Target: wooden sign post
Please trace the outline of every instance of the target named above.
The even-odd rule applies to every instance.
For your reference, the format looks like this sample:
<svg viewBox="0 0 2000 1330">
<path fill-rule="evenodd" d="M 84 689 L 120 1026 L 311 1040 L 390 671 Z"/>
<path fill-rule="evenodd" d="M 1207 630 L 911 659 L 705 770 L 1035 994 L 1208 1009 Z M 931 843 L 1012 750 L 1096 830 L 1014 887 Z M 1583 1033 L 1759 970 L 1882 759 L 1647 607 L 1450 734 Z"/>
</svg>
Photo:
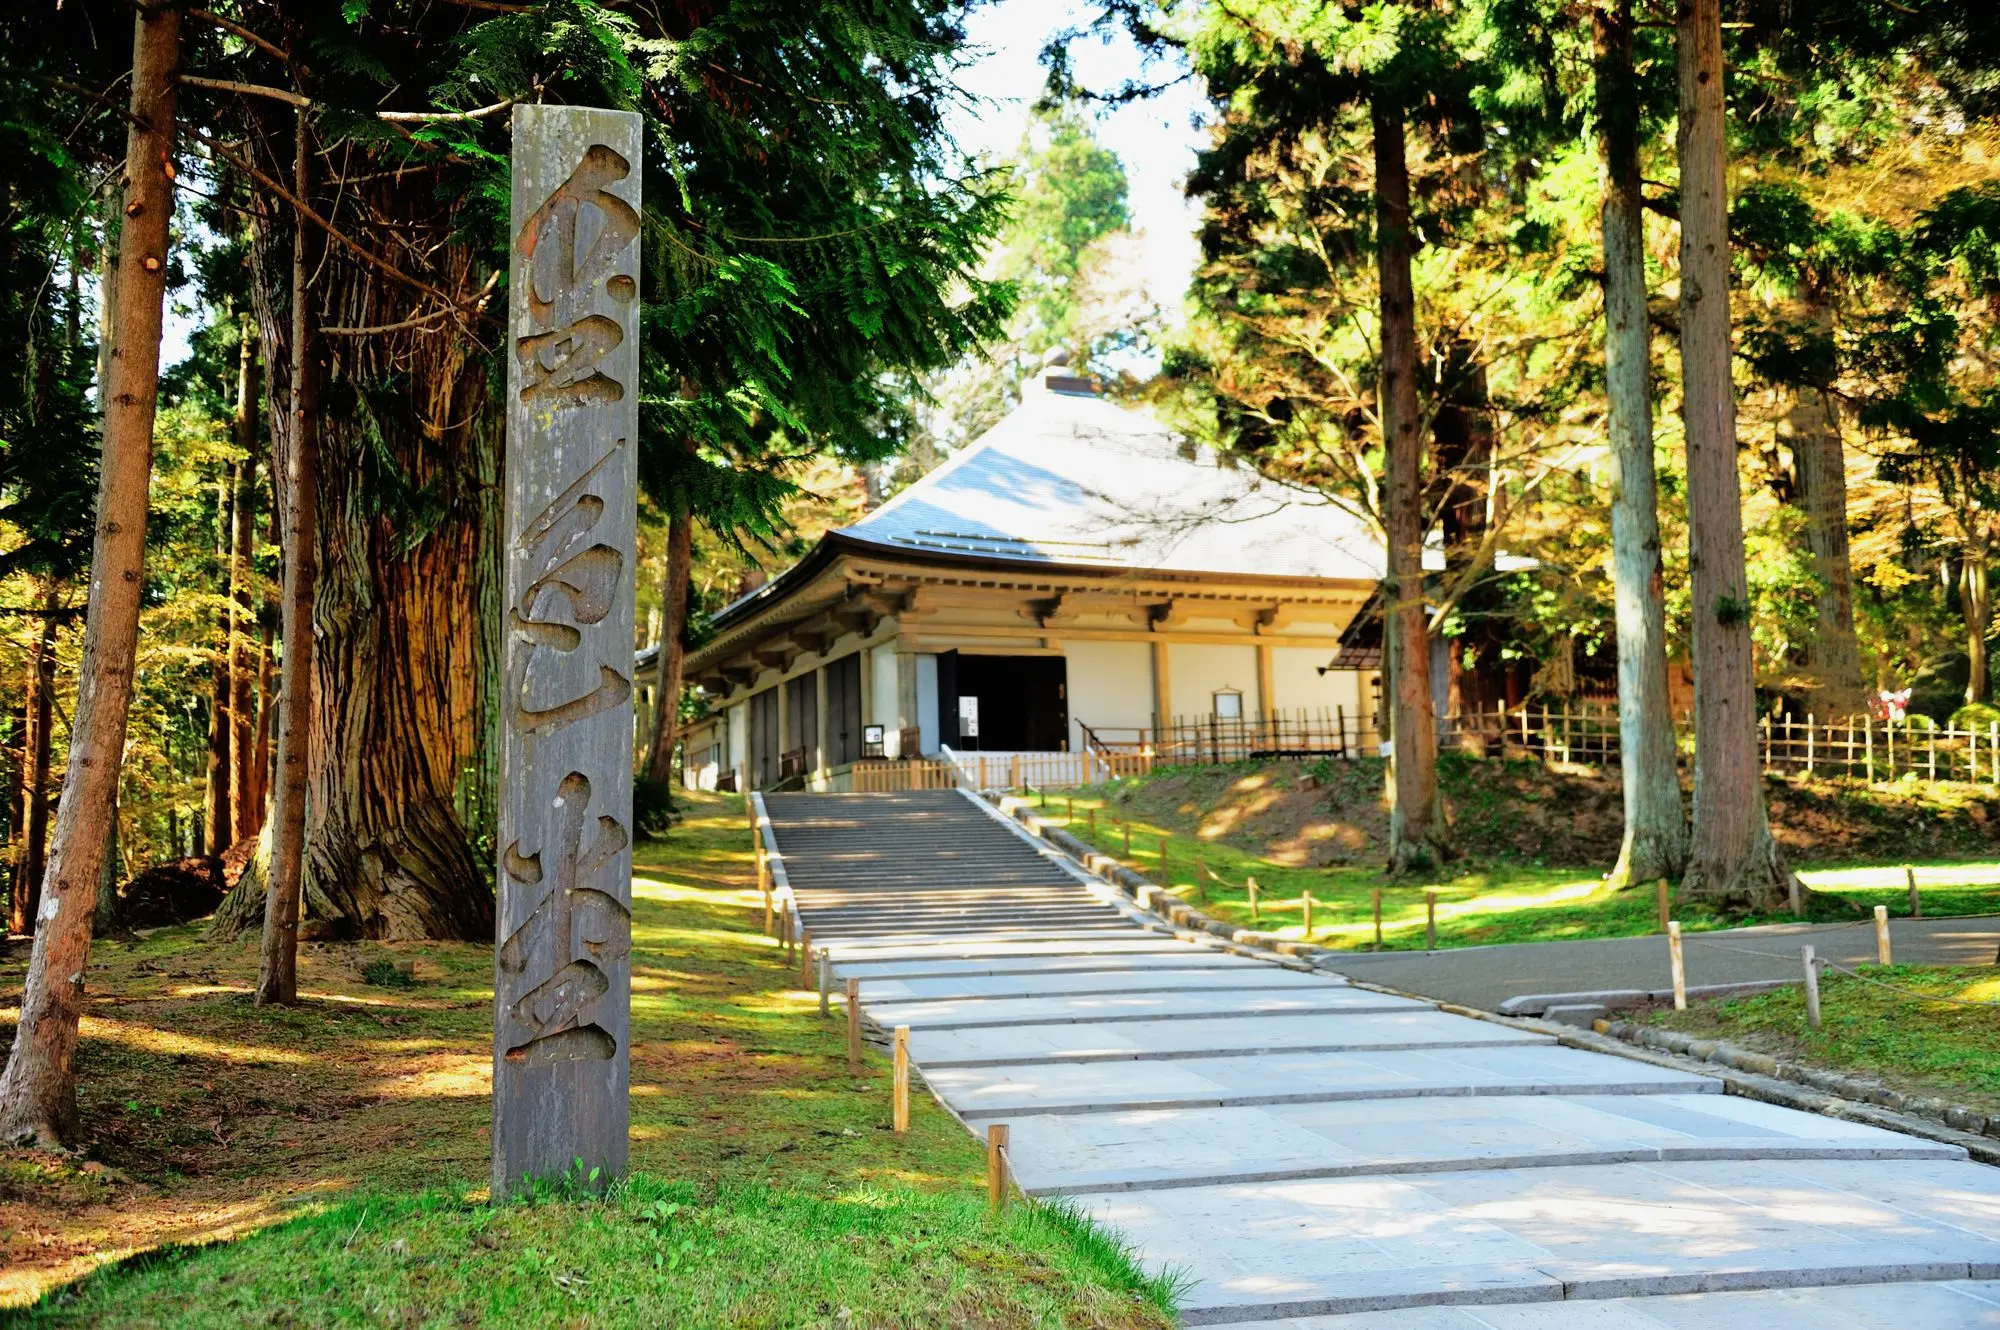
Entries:
<svg viewBox="0 0 2000 1330">
<path fill-rule="evenodd" d="M 504 544 L 503 669 L 491 1195 L 502 1200 L 530 1179 L 564 1177 L 599 1189 L 625 1170 L 628 1143 L 631 764 L 637 413 L 641 121 L 639 115 L 568 106 L 520 106 L 514 109 Z"/>
</svg>

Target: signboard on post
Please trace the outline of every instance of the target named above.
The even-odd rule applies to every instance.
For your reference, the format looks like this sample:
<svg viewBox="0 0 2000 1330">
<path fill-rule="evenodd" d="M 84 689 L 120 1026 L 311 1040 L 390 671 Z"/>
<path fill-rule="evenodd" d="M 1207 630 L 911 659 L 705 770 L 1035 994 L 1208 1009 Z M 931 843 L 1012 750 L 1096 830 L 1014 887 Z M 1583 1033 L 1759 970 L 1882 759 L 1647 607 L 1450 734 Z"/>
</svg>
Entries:
<svg viewBox="0 0 2000 1330">
<path fill-rule="evenodd" d="M 958 698 L 958 728 L 961 738 L 977 738 L 979 734 L 979 697 L 971 695 Z"/>
<path fill-rule="evenodd" d="M 641 121 L 638 115 L 565 105 L 514 108 L 506 465 L 504 638 L 492 1138 L 492 1196 L 502 1200 L 529 1179 L 562 1177 L 600 1187 L 623 1171 L 628 1155 L 631 762 L 636 472 Z"/>
</svg>

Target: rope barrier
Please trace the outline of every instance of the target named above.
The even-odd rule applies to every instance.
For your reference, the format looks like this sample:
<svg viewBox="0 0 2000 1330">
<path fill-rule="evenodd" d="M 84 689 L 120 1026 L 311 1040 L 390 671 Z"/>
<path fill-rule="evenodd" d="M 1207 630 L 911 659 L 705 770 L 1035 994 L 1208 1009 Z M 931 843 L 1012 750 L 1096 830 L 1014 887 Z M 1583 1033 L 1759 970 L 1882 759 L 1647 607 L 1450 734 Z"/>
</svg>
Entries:
<svg viewBox="0 0 2000 1330">
<path fill-rule="evenodd" d="M 1867 976 L 1841 964 L 1821 958 L 1816 961 L 1821 967 L 1835 970 L 1877 987 L 1883 988 L 1910 999 L 1918 1001 L 1977 1007 L 2000 1007 L 2000 1001 L 1977 1000 L 1922 994 Z"/>
</svg>

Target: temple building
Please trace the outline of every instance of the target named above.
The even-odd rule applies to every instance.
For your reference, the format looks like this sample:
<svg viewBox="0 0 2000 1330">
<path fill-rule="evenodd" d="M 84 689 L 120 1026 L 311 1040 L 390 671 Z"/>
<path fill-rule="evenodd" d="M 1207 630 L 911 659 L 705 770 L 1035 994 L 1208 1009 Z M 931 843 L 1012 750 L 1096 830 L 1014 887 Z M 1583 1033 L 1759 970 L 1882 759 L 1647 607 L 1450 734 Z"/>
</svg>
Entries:
<svg viewBox="0 0 2000 1330">
<path fill-rule="evenodd" d="M 711 638 L 687 657 L 686 676 L 708 696 L 714 714 L 685 733 L 685 779 L 692 785 L 853 789 L 855 765 L 917 757 L 1145 751 L 1170 725 L 1253 726 L 1258 717 L 1373 716 L 1378 686 L 1375 670 L 1337 665 L 1343 631 L 1375 590 L 1384 562 L 1379 541 L 1362 520 L 1318 495 L 1281 486 L 1179 438 L 1142 411 L 1102 398 L 1092 381 L 1055 362 L 1025 385 L 1020 406 L 982 437 L 851 526 L 827 533 L 803 560 L 718 613 Z"/>
</svg>

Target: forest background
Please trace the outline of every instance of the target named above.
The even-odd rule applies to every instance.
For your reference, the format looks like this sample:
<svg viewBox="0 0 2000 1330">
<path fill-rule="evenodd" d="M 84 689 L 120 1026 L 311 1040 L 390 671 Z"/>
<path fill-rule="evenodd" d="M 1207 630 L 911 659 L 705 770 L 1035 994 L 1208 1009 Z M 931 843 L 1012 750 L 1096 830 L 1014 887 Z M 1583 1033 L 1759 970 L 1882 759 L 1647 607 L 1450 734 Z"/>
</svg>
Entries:
<svg viewBox="0 0 2000 1330">
<path fill-rule="evenodd" d="M 1976 6 L 1734 0 L 1720 7 L 1713 166 L 1727 165 L 1724 338 L 1696 337 L 1685 172 L 1706 111 L 1670 14 L 1619 0 L 1376 5 L 1107 3 L 1098 19 L 1202 80 L 1214 129 L 1188 188 L 1203 204 L 1202 263 L 1181 310 L 1163 309 L 1143 278 L 1121 163 L 1095 133 L 1093 107 L 1150 89 L 1078 87 L 1057 41 L 1047 103 L 1011 161 L 968 161 L 940 128 L 964 42 L 958 7 L 942 3 L 653 6 L 593 3 L 299 6 L 269 0 L 186 9 L 174 54 L 180 145 L 164 277 L 200 317 L 190 356 L 163 375 L 155 421 L 137 659 L 98 913 L 115 927 L 122 889 L 149 866 L 227 852 L 240 880 L 217 928 L 254 930 L 284 855 L 271 841 L 290 550 L 319 571 L 297 885 L 324 936 L 490 937 L 498 425 L 494 408 L 506 107 L 533 98 L 634 106 L 649 122 L 641 642 L 671 657 L 700 639 L 713 612 L 993 424 L 1046 353 L 1061 346 L 1232 464 L 1375 524 L 1393 550 L 1441 547 L 1445 572 L 1387 604 L 1393 625 L 1449 639 L 1456 666 L 1525 661 L 1541 696 L 1570 697 L 1644 649 L 1702 679 L 1703 637 L 1743 636 L 1760 712 L 1852 714 L 1905 687 L 1919 715 L 1990 720 L 1994 511 L 2000 503 L 2000 124 L 1992 98 L 2000 53 Z M 108 3 L 29 7 L 1 20 L 15 77 L 1 96 L 0 335 L 19 351 L 0 386 L 0 712 L 7 898 L 15 932 L 33 927 L 77 715 L 107 354 L 115 342 L 131 10 Z M 1700 595 L 1687 550 L 1715 521 L 1695 509 L 1688 390 L 1708 366 L 1733 393 L 1724 505 L 1742 525 L 1742 584 Z M 1659 630 L 1626 629 L 1616 516 L 1643 455 L 1656 537 L 1632 544 Z M 296 547 L 274 519 L 302 506 L 282 480 L 310 433 L 316 533 Z M 672 726 L 636 743 L 663 824 Z"/>
</svg>

